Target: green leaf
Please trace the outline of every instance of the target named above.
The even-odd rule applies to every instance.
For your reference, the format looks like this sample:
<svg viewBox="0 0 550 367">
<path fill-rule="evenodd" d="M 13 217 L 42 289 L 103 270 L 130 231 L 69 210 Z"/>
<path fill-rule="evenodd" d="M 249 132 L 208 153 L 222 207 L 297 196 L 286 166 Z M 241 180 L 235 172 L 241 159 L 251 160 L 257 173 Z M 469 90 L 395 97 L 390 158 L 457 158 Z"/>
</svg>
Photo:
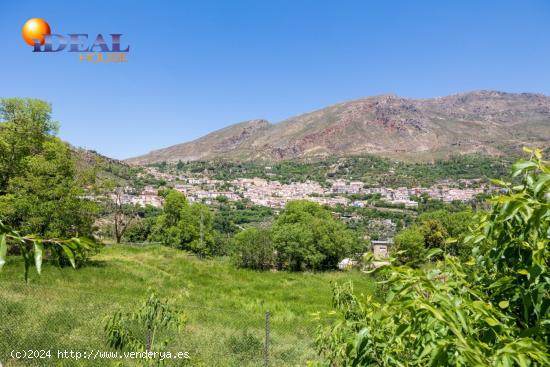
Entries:
<svg viewBox="0 0 550 367">
<path fill-rule="evenodd" d="M 529 168 L 536 168 L 537 164 L 536 163 L 531 161 L 520 160 L 513 164 L 512 169 L 513 173 L 513 177 L 515 177 L 522 173 L 525 170 Z"/>
<path fill-rule="evenodd" d="M 504 301 L 499 302 L 499 304 L 498 304 L 500 308 L 504 309 L 508 307 L 509 305 L 509 301 L 504 300 Z"/>
<path fill-rule="evenodd" d="M 426 259 L 429 259 L 436 255 L 441 254 L 443 251 L 439 248 L 433 248 L 429 250 L 426 255 Z"/>
<path fill-rule="evenodd" d="M 93 243 L 89 240 L 85 238 L 79 238 L 78 241 L 79 247 L 87 250 L 91 249 L 91 248 L 93 245 Z"/>
<path fill-rule="evenodd" d="M 436 348 L 432 351 L 431 356 L 429 363 L 429 366 L 437 367 L 445 364 L 444 362 L 445 350 L 444 345 L 438 345 L 437 348 Z"/>
<path fill-rule="evenodd" d="M 449 245 L 453 244 L 458 243 L 458 239 L 451 237 L 448 238 L 444 240 L 445 244 Z"/>
<path fill-rule="evenodd" d="M 400 336 L 410 325 L 405 323 L 404 324 L 400 324 L 395 333 L 395 336 Z"/>
<path fill-rule="evenodd" d="M 499 323 L 499 322 L 493 318 L 489 317 L 486 317 L 484 320 L 492 327 L 494 327 L 500 324 Z"/>
<path fill-rule="evenodd" d="M 41 241 L 37 239 L 34 243 L 34 257 L 36 269 L 38 274 L 41 274 L 41 268 L 43 257 L 43 245 Z"/>
<path fill-rule="evenodd" d="M 64 245 L 60 245 L 68 258 L 73 268 L 76 268 L 75 259 L 74 255 L 70 248 L 68 246 Z"/>
<path fill-rule="evenodd" d="M 498 179 L 491 179 L 490 182 L 496 186 L 503 187 L 507 187 L 511 184 Z"/>
<path fill-rule="evenodd" d="M 0 271 L 6 262 L 7 251 L 7 247 L 6 234 L 2 234 L 0 237 Z"/>
<path fill-rule="evenodd" d="M 25 241 L 21 241 L 21 245 L 19 248 L 24 259 L 24 274 L 25 282 L 28 283 L 28 279 L 29 269 L 31 265 L 32 259 L 31 261 Z"/>
<path fill-rule="evenodd" d="M 541 174 L 539 177 L 538 181 L 535 183 L 534 188 L 534 194 L 537 195 L 538 195 L 539 192 L 550 179 L 550 174 Z"/>
</svg>

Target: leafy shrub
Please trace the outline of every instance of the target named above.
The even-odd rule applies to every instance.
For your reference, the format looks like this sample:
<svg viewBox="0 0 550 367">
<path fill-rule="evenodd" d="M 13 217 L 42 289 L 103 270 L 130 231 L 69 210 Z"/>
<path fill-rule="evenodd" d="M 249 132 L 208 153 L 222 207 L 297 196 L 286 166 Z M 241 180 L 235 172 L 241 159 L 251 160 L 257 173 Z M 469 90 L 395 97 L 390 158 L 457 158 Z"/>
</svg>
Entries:
<svg viewBox="0 0 550 367">
<path fill-rule="evenodd" d="M 353 233 L 341 222 L 334 218 L 330 212 L 314 202 L 298 200 L 289 202 L 284 211 L 277 219 L 272 227 L 272 237 L 277 255 L 277 260 L 279 268 L 297 271 L 302 270 L 318 270 L 335 269 L 342 258 L 352 255 L 361 250 L 358 240 Z"/>
<path fill-rule="evenodd" d="M 522 177 L 519 186 L 495 180 L 508 192 L 494 199 L 492 211 L 477 217 L 477 226 L 464 241 L 474 247 L 472 259 L 461 263 L 457 257 L 447 256 L 431 270 L 417 269 L 406 266 L 392 267 L 385 285 L 388 289 L 382 303 L 370 297 L 363 298 L 355 296 L 351 284 L 335 285 L 333 302 L 338 314 L 338 322 L 320 330 L 316 343 L 319 352 L 329 366 L 398 366 L 409 365 L 434 366 L 541 366 L 550 364 L 550 276 L 548 268 L 550 260 L 550 167 L 542 160 L 540 151 L 526 151 L 532 155 L 530 160 L 517 162 L 513 167 L 513 177 Z M 425 255 L 429 258 L 442 251 L 435 247 Z"/>
<path fill-rule="evenodd" d="M 104 327 L 107 338 L 107 344 L 112 348 L 123 351 L 148 352 L 163 350 L 168 344 L 167 338 L 161 341 L 157 340 L 165 333 L 173 327 L 179 331 L 185 325 L 187 318 L 185 314 L 178 308 L 171 304 L 166 300 L 159 298 L 156 293 L 152 292 L 140 308 L 134 311 L 128 312 L 118 311 L 111 317 L 106 320 Z"/>
<path fill-rule="evenodd" d="M 249 228 L 235 235 L 233 242 L 233 260 L 239 267 L 249 268 L 259 270 L 267 270 L 273 268 L 275 261 L 275 256 L 273 244 L 268 230 L 253 228 Z"/>
<path fill-rule="evenodd" d="M 201 203 L 194 203 L 190 205 L 184 195 L 174 190 L 166 190 L 163 194 L 165 198 L 164 203 L 164 210 L 163 214 L 157 217 L 155 225 L 151 235 L 152 240 L 159 241 L 169 246 L 190 251 L 200 256 L 211 256 L 221 251 L 215 247 L 221 243 L 215 241 L 215 234 L 213 228 L 213 214 L 207 206 Z"/>
<path fill-rule="evenodd" d="M 400 264 L 407 264 L 410 266 L 419 266 L 425 259 L 424 255 L 426 251 L 424 243 L 424 236 L 421 230 L 416 225 L 405 229 L 396 235 L 394 239 L 394 242 L 391 248 L 391 253 L 397 260 Z"/>
<path fill-rule="evenodd" d="M 472 248 L 471 244 L 463 242 L 464 238 L 469 234 L 469 227 L 473 225 L 474 213 L 468 210 L 456 212 L 451 212 L 447 210 L 435 210 L 437 211 L 428 212 L 421 214 L 418 218 L 418 223 L 423 224 L 430 221 L 437 221 L 443 228 L 446 239 L 451 238 L 457 240 L 447 244 L 445 249 L 447 253 L 455 256 L 459 256 L 463 261 L 467 261 L 471 254 Z"/>
<path fill-rule="evenodd" d="M 129 242 L 134 243 L 146 242 L 149 238 L 152 232 L 154 224 L 156 219 L 152 217 L 139 220 L 130 224 L 126 230 L 124 234 L 124 239 Z"/>
</svg>

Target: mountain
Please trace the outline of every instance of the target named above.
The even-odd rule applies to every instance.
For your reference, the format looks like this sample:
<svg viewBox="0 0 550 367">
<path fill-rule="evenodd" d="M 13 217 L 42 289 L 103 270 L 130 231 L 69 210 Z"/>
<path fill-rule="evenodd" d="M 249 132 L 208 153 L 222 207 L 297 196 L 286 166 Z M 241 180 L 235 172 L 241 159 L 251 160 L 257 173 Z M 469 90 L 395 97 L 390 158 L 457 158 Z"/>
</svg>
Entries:
<svg viewBox="0 0 550 367">
<path fill-rule="evenodd" d="M 343 156 L 372 154 L 404 160 L 423 161 L 460 154 L 479 153 L 494 155 L 507 154 L 524 146 L 536 146 L 546 148 L 550 146 L 550 97 L 541 94 L 525 93 L 509 93 L 494 91 L 476 91 L 428 99 L 410 99 L 389 95 L 372 97 L 336 104 L 323 109 L 293 117 L 275 124 L 262 120 L 255 120 L 239 123 L 211 133 L 196 140 L 153 151 L 145 155 L 128 159 L 129 164 L 149 164 L 164 161 L 170 162 L 218 159 L 245 160 L 315 159 L 330 156 Z"/>
</svg>

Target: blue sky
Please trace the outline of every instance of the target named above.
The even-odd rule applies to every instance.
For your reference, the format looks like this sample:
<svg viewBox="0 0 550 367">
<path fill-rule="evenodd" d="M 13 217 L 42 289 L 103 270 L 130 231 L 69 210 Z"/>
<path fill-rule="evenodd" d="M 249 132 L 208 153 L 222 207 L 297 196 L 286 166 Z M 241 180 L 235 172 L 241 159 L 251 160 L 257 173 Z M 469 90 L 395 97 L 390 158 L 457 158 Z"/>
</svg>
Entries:
<svg viewBox="0 0 550 367">
<path fill-rule="evenodd" d="M 0 35 L 2 42 L 0 62 L 0 97 L 16 96 L 41 98 L 52 103 L 55 119 L 61 123 L 60 136 L 75 145 L 93 149 L 116 158 L 125 158 L 196 138 L 213 130 L 244 120 L 262 118 L 274 122 L 341 101 L 388 93 L 409 97 L 431 97 L 478 89 L 493 89 L 514 92 L 529 91 L 550 94 L 550 2 L 544 0 L 522 1 L 322 1 L 318 0 L 196 1 L 13 1 L 0 3 Z M 21 29 L 26 20 L 37 16 L 48 21 L 54 33 L 124 34 L 123 40 L 132 46 L 126 64 L 82 64 L 75 53 L 35 54 L 22 38 Z"/>
</svg>

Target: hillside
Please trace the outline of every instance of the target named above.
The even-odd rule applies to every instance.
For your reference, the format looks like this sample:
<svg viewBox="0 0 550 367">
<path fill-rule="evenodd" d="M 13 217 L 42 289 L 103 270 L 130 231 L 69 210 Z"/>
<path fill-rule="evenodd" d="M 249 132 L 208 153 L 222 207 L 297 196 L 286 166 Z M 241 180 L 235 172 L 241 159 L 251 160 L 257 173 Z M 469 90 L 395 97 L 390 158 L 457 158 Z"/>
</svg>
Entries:
<svg viewBox="0 0 550 367">
<path fill-rule="evenodd" d="M 550 97 L 539 94 L 524 93 L 518 94 L 493 91 L 477 91 L 467 93 L 428 99 L 408 99 L 395 96 L 378 96 L 337 104 L 323 109 L 293 117 L 275 124 L 262 120 L 248 121 L 226 127 L 193 141 L 154 151 L 142 156 L 128 159 L 130 164 L 149 164 L 164 161 L 171 162 L 205 160 L 219 158 L 237 160 L 273 160 L 315 158 L 371 154 L 406 160 L 424 161 L 459 154 L 480 153 L 492 155 L 506 154 L 524 145 L 550 146 Z"/>
<path fill-rule="evenodd" d="M 151 176 L 143 174 L 143 168 L 132 166 L 125 162 L 102 155 L 95 151 L 81 148 L 71 147 L 78 174 L 80 177 L 96 178 L 96 183 L 107 180 L 112 181 L 118 186 L 132 186 L 137 189 L 147 185 L 158 185 L 160 181 Z"/>
</svg>

